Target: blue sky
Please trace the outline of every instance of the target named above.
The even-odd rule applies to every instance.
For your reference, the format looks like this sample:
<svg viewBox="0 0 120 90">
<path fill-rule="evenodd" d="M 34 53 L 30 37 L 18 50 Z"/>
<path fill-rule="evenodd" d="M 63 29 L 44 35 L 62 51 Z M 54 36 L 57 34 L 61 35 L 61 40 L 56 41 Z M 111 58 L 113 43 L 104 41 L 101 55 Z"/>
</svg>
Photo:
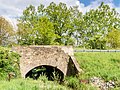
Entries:
<svg viewBox="0 0 120 90">
<path fill-rule="evenodd" d="M 91 5 L 89 4 L 92 2 L 96 0 L 79 0 L 82 4 L 83 2 L 85 6 Z"/>
<path fill-rule="evenodd" d="M 100 1 L 98 0 L 79 0 L 82 4 L 83 2 L 85 6 L 89 6 L 90 4 L 91 3 L 95 1 Z M 110 2 L 114 4 L 114 5 L 118 7 L 119 5 L 120 7 L 120 0 L 103 0 L 103 2 L 105 1 L 106 2 Z M 102 0 L 101 0 L 101 1 L 102 1 Z"/>
<path fill-rule="evenodd" d="M 116 6 L 120 6 L 120 0 L 114 0 L 113 2 Z"/>
</svg>

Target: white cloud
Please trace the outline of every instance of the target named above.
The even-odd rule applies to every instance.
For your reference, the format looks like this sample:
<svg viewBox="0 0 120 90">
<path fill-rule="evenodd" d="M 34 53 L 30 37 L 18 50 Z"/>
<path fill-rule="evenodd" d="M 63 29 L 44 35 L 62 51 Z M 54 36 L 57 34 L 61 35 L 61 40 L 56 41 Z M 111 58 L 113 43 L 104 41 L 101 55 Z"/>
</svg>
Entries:
<svg viewBox="0 0 120 90">
<path fill-rule="evenodd" d="M 60 2 L 66 3 L 68 5 L 66 6 L 71 6 L 76 5 L 76 1 L 79 1 L 77 0 L 10 0 L 12 1 L 4 0 L 0 0 L 0 15 L 12 17 L 16 17 L 21 15 L 23 10 L 28 6 L 31 4 L 31 5 L 38 6 L 40 3 L 46 5 L 46 6 L 50 4 L 52 2 L 54 2 L 58 4 Z"/>
<path fill-rule="evenodd" d="M 119 14 L 120 12 L 120 7 L 116 7 L 116 10 Z"/>
</svg>

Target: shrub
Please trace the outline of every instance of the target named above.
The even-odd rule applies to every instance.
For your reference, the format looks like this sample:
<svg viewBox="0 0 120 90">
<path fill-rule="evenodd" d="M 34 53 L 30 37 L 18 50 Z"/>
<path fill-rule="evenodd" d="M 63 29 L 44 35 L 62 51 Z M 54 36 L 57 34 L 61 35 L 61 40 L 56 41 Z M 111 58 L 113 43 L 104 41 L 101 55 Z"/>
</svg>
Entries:
<svg viewBox="0 0 120 90">
<path fill-rule="evenodd" d="M 0 73 L 1 71 L 0 75 L 0 79 L 5 79 L 8 74 L 8 73 L 13 72 L 17 75 L 19 74 L 19 55 L 17 53 L 10 51 L 10 49 L 4 47 L 0 47 Z"/>
</svg>

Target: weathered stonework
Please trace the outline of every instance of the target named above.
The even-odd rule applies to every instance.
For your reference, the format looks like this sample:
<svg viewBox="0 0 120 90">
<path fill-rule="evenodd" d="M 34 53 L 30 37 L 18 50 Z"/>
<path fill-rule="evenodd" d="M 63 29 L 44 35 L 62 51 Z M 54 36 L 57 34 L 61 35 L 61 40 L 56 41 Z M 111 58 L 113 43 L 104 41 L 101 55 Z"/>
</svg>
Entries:
<svg viewBox="0 0 120 90">
<path fill-rule="evenodd" d="M 79 67 L 79 65 L 75 59 L 74 57 L 73 48 L 70 46 L 19 46 L 17 47 L 13 47 L 12 50 L 17 52 L 21 55 L 20 62 L 20 69 L 22 77 L 26 78 L 25 77 L 25 76 L 28 72 L 34 68 L 42 65 L 46 65 L 50 66 L 55 67 L 61 71 L 63 72 L 64 76 L 68 75 L 66 76 L 74 75 L 80 72 L 82 70 Z"/>
</svg>

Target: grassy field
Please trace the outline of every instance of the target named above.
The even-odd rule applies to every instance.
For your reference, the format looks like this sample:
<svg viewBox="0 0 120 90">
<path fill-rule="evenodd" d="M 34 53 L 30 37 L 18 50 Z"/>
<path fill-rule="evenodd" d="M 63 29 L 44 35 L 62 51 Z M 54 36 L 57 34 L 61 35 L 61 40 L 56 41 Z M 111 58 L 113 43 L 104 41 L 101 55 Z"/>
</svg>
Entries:
<svg viewBox="0 0 120 90">
<path fill-rule="evenodd" d="M 0 90 L 96 90 L 96 88 L 88 84 L 81 84 L 79 83 L 79 79 L 75 77 L 67 77 L 65 82 L 61 84 L 57 83 L 59 82 L 53 81 L 48 81 L 47 78 L 46 78 L 42 76 L 42 77 L 39 78 L 39 80 L 25 79 L 20 78 L 18 79 L 13 79 L 9 82 L 10 81 L 1 80 L 0 83 Z"/>
<path fill-rule="evenodd" d="M 78 52 L 80 53 L 75 53 L 75 56 L 81 68 L 82 70 L 83 68 L 83 72 L 79 77 L 79 79 L 89 79 L 93 77 L 99 77 L 106 81 L 106 82 L 111 80 L 117 83 L 118 86 L 120 86 L 120 58 L 120 53 L 106 52 Z M 119 88 L 118 90 L 120 90 L 120 87 Z"/>
<path fill-rule="evenodd" d="M 41 77 L 41 80 L 37 80 L 27 79 L 14 79 L 9 82 L 7 81 L 0 81 L 0 90 L 69 90 L 71 89 L 62 85 L 59 85 L 57 82 L 49 81 L 45 78 L 43 77 Z"/>
<path fill-rule="evenodd" d="M 107 53 L 103 52 L 83 52 L 79 53 L 75 53 L 75 56 L 77 60 L 84 72 L 84 78 L 89 78 L 93 76 L 96 76 L 104 78 L 106 81 L 109 80 L 116 80 L 116 81 L 120 80 L 120 53 L 111 53 L 105 52 Z"/>
<path fill-rule="evenodd" d="M 116 83 L 116 87 L 113 89 L 109 89 L 112 90 L 120 90 L 120 53 L 116 53 L 104 52 L 79 52 L 75 53 L 75 56 L 77 60 L 80 65 L 80 68 L 83 69 L 83 72 L 76 77 L 69 77 L 65 78 L 65 82 L 63 84 L 59 84 L 55 81 L 48 81 L 46 77 L 40 77 L 40 79 L 39 80 L 25 79 L 13 79 L 9 82 L 10 81 L 1 80 L 0 83 L 0 90 L 95 90 L 99 89 L 95 87 L 88 83 L 80 83 L 80 80 L 88 80 L 93 77 L 97 77 L 101 78 L 106 82 L 111 80 L 115 82 Z"/>
</svg>

